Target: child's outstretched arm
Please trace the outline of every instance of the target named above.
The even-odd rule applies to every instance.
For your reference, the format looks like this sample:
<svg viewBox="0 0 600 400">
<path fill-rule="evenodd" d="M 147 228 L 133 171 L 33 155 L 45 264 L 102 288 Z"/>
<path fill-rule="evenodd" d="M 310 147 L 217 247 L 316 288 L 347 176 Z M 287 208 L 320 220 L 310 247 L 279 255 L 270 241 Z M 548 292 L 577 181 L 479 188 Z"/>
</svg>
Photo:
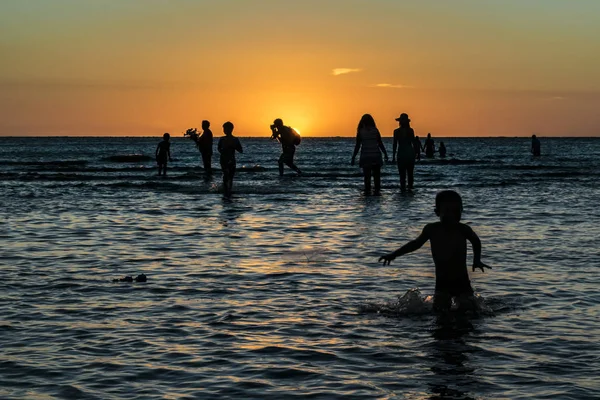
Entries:
<svg viewBox="0 0 600 400">
<path fill-rule="evenodd" d="M 472 271 L 475 271 L 478 267 L 483 273 L 485 268 L 491 269 L 491 267 L 481 262 L 481 248 L 482 250 L 481 242 L 477 234 L 468 225 L 464 225 L 466 228 L 466 238 L 471 242 L 473 251 L 473 262 Z"/>
<path fill-rule="evenodd" d="M 395 251 L 380 257 L 378 261 L 380 262 L 383 261 L 383 265 L 390 265 L 391 261 L 398 257 L 403 255 L 417 250 L 423 246 L 427 241 L 430 237 L 429 229 L 429 225 L 426 225 L 420 235 L 414 240 L 409 242 L 400 248 Z"/>
</svg>

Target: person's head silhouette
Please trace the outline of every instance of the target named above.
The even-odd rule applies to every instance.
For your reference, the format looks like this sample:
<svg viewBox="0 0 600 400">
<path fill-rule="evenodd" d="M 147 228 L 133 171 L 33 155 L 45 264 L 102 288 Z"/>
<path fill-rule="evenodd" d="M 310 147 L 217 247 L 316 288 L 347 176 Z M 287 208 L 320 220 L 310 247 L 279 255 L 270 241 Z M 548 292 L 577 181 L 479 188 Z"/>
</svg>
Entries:
<svg viewBox="0 0 600 400">
<path fill-rule="evenodd" d="M 223 124 L 223 131 L 226 136 L 231 136 L 234 128 L 234 124 L 228 121 Z"/>
</svg>

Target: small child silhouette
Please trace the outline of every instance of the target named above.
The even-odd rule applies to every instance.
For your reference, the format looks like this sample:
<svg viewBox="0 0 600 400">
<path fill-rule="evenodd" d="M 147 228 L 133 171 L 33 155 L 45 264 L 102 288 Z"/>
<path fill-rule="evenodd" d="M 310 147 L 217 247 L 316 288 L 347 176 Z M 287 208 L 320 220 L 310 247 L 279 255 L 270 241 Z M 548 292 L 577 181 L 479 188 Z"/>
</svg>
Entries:
<svg viewBox="0 0 600 400">
<path fill-rule="evenodd" d="M 459 310 L 476 310 L 476 305 L 466 266 L 467 252 L 466 240 L 471 241 L 474 255 L 473 264 L 473 272 L 477 268 L 483 270 L 490 267 L 481 262 L 481 243 L 479 238 L 469 226 L 460 222 L 462 211 L 462 199 L 456 191 L 446 190 L 437 193 L 435 213 L 440 217 L 440 222 L 429 223 L 424 227 L 422 232 L 415 240 L 411 241 L 395 251 L 380 257 L 378 261 L 383 261 L 383 265 L 389 265 L 391 261 L 398 257 L 421 248 L 430 239 L 432 256 L 435 264 L 436 278 L 434 301 L 434 310 L 439 311 L 447 311 L 451 308 L 452 297 L 456 299 Z"/>
<path fill-rule="evenodd" d="M 156 149 L 155 155 L 158 166 L 158 175 L 160 176 L 161 174 L 165 176 L 167 175 L 167 161 L 172 161 L 170 150 L 170 134 L 165 132 L 163 136 L 163 140 L 159 143 Z"/>
</svg>

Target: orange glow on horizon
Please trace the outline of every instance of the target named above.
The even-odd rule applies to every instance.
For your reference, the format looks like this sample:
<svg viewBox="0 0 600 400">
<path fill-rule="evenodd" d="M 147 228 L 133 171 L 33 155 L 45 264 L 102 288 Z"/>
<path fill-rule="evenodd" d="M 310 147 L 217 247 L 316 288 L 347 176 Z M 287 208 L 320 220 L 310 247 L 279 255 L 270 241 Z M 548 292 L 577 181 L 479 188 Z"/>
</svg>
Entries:
<svg viewBox="0 0 600 400">
<path fill-rule="evenodd" d="M 364 113 L 372 113 L 383 136 L 391 136 L 399 113 L 408 112 L 417 135 L 452 136 L 529 136 L 533 131 L 542 136 L 600 136 L 600 53 L 588 51 L 600 45 L 596 30 L 600 2 L 587 2 L 579 7 L 568 7 L 558 3 L 547 5 L 543 15 L 519 3 L 424 4 L 382 0 L 350 5 L 337 0 L 319 4 L 318 13 L 310 1 L 290 4 L 272 0 L 257 5 L 247 1 L 187 2 L 176 7 L 169 3 L 109 0 L 103 3 L 58 0 L 29 7 L 17 1 L 0 5 L 0 26 L 4 27 L 0 48 L 4 61 L 0 67 L 0 135 L 46 135 L 153 136 L 166 131 L 180 133 L 208 118 L 215 127 L 231 120 L 237 136 L 269 136 L 269 125 L 278 117 L 305 136 L 354 136 L 357 122 Z M 285 24 L 285 29 L 264 29 L 275 22 Z M 398 15 L 411 16 L 398 25 Z"/>
</svg>

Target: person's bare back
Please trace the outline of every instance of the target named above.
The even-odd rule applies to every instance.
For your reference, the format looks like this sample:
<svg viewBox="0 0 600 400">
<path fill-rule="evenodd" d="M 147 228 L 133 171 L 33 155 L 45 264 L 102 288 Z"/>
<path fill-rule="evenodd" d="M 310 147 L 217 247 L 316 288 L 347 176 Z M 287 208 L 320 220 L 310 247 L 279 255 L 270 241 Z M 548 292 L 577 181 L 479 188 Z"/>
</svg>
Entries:
<svg viewBox="0 0 600 400">
<path fill-rule="evenodd" d="M 420 248 L 429 240 L 431 244 L 431 250 L 436 272 L 436 280 L 434 302 L 434 307 L 439 310 L 449 309 L 453 297 L 457 298 L 460 307 L 474 308 L 473 291 L 470 282 L 466 264 L 467 254 L 467 241 L 471 242 L 473 249 L 473 270 L 478 267 L 483 271 L 489 267 L 481 262 L 481 242 L 475 232 L 467 225 L 460 222 L 462 210 L 462 200 L 456 191 L 443 191 L 436 196 L 436 213 L 440 218 L 440 222 L 431 223 L 426 225 L 420 235 L 397 250 L 378 258 L 386 265 L 399 256 L 412 252 Z"/>
</svg>

